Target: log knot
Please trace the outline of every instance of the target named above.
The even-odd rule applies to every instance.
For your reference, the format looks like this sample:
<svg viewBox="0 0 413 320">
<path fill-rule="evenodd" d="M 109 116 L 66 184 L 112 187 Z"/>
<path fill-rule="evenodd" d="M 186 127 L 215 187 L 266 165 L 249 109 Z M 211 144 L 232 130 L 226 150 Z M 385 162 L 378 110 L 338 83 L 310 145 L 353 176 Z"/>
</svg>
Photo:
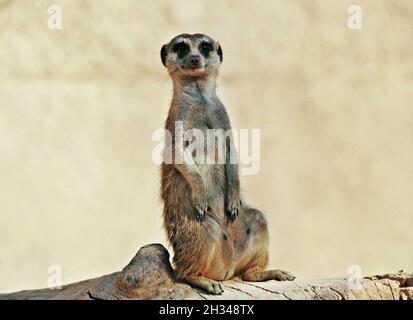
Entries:
<svg viewBox="0 0 413 320">
<path fill-rule="evenodd" d="M 113 277 L 103 280 L 94 288 L 89 291 L 89 297 L 96 299 L 170 299 L 179 297 L 194 296 L 193 290 L 187 285 L 179 283 L 175 283 L 175 274 L 169 260 L 169 254 L 166 248 L 160 244 L 151 244 L 141 247 L 137 253 L 124 269 Z"/>
</svg>

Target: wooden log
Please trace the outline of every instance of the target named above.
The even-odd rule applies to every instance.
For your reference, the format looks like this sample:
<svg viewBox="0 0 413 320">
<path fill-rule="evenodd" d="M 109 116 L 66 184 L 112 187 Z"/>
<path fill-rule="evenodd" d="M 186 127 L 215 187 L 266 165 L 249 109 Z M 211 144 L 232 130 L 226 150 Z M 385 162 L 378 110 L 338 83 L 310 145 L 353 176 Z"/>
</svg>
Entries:
<svg viewBox="0 0 413 320">
<path fill-rule="evenodd" d="M 52 289 L 30 290 L 7 294 L 0 294 L 0 300 L 43 299 L 59 299 L 89 300 L 100 299 L 104 300 L 133 299 L 192 299 L 196 300 L 223 299 L 233 300 L 240 299 L 264 299 L 287 300 L 305 299 L 314 300 L 349 300 L 353 299 L 392 300 L 406 299 L 413 300 L 413 274 L 402 272 L 368 277 L 361 279 L 359 289 L 351 286 L 346 278 L 339 278 L 316 280 L 311 280 L 252 282 L 233 280 L 223 282 L 224 291 L 222 295 L 210 295 L 199 289 L 175 281 L 173 269 L 170 264 L 168 251 L 161 244 L 152 244 L 142 247 L 128 265 L 121 271 L 93 279 L 67 285 L 60 289 Z"/>
</svg>

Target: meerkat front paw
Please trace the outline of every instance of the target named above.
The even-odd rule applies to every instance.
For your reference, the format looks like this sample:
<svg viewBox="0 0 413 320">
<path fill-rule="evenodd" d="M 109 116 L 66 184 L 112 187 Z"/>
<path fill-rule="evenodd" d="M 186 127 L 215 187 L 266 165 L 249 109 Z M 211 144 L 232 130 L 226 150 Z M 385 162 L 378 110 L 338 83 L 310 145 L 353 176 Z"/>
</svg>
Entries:
<svg viewBox="0 0 413 320">
<path fill-rule="evenodd" d="M 234 222 L 239 214 L 240 208 L 241 210 L 242 203 L 239 197 L 239 195 L 235 195 L 228 197 L 226 208 L 226 212 L 231 221 Z"/>
<path fill-rule="evenodd" d="M 198 196 L 193 197 L 193 205 L 195 209 L 195 215 L 196 219 L 198 222 L 202 222 L 205 220 L 205 216 L 206 212 L 210 210 L 210 208 L 208 205 L 208 203 L 206 195 L 200 196 L 201 195 L 196 195 Z"/>
<path fill-rule="evenodd" d="M 200 205 L 195 205 L 195 207 L 196 213 L 195 211 L 196 216 L 196 220 L 200 223 L 204 221 L 205 220 L 205 216 L 207 209 L 208 208 L 204 209 L 204 206 Z"/>
</svg>

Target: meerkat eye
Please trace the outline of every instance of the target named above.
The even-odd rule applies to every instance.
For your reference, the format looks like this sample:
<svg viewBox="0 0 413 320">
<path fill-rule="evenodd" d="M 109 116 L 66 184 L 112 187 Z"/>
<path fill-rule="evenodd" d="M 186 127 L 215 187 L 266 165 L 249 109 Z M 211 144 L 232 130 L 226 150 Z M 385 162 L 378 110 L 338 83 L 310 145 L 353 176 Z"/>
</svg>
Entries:
<svg viewBox="0 0 413 320">
<path fill-rule="evenodd" d="M 203 42 L 199 45 L 199 49 L 203 56 L 207 58 L 212 50 L 213 50 L 212 44 L 208 42 Z"/>
<path fill-rule="evenodd" d="M 178 56 L 178 58 L 182 58 L 186 56 L 188 54 L 189 50 L 189 46 L 186 44 L 182 42 L 178 43 L 177 43 L 173 46 L 172 51 L 175 52 Z"/>
</svg>

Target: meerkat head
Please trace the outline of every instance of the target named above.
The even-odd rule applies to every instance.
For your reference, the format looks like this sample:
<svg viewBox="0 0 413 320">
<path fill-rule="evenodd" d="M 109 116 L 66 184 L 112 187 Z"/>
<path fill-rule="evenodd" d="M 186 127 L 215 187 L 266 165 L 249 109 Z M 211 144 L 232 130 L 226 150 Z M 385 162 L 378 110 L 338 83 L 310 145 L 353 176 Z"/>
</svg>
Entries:
<svg viewBox="0 0 413 320">
<path fill-rule="evenodd" d="M 161 47 L 161 58 L 163 65 L 168 69 L 170 76 L 174 79 L 185 78 L 204 78 L 212 76 L 217 76 L 219 67 L 223 60 L 222 50 L 218 42 L 203 34 L 182 34 L 173 38 L 169 43 Z"/>
</svg>

